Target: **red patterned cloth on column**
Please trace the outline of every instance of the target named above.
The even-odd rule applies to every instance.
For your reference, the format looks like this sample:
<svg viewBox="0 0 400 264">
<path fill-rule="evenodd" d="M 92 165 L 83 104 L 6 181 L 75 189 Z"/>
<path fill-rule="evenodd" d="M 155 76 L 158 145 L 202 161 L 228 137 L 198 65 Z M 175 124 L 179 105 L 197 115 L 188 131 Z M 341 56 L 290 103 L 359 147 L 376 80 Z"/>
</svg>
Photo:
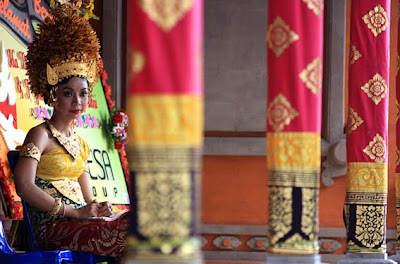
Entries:
<svg viewBox="0 0 400 264">
<path fill-rule="evenodd" d="M 269 193 L 269 232 L 270 244 L 269 251 L 273 253 L 306 254 L 318 254 L 318 205 L 320 164 L 321 110 L 323 50 L 323 0 L 276 0 L 269 1 L 267 42 L 268 60 L 268 98 L 267 127 L 267 158 Z"/>
<path fill-rule="evenodd" d="M 132 207 L 135 211 L 131 219 L 130 258 L 138 260 L 178 261 L 199 259 L 200 243 L 196 237 L 198 214 L 197 198 L 201 153 L 203 126 L 202 40 L 202 0 L 137 0 L 129 2 L 129 47 L 131 51 L 131 74 L 128 98 L 128 113 L 132 121 L 129 130 L 130 141 L 128 147 L 132 186 Z"/>
<path fill-rule="evenodd" d="M 352 0 L 351 13 L 349 83 L 349 112 L 347 128 L 347 158 L 348 162 L 346 180 L 345 219 L 347 230 L 347 251 L 364 253 L 379 252 L 386 252 L 386 244 L 385 240 L 386 232 L 387 178 L 388 101 L 389 75 L 390 0 L 379 1 L 373 0 Z"/>
</svg>

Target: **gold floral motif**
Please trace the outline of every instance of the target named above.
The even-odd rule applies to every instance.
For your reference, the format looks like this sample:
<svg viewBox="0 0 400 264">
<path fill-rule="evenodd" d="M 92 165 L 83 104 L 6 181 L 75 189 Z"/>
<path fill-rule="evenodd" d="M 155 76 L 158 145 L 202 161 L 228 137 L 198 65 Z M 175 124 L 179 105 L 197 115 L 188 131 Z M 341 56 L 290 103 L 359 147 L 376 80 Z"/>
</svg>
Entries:
<svg viewBox="0 0 400 264">
<path fill-rule="evenodd" d="M 382 99 L 386 96 L 388 90 L 386 80 L 378 73 L 374 75 L 372 79 L 371 79 L 363 86 L 361 88 L 368 96 L 368 97 L 372 99 L 375 104 L 378 105 Z"/>
<path fill-rule="evenodd" d="M 84 76 L 90 84 L 96 81 L 98 77 L 97 74 L 97 67 L 95 62 L 83 63 L 85 62 L 68 62 L 52 67 L 47 63 L 47 69 L 46 74 L 47 80 L 50 85 L 55 85 L 63 79 L 63 78 L 71 76 Z"/>
<path fill-rule="evenodd" d="M 75 202 L 79 204 L 80 204 L 84 203 L 84 199 L 82 191 L 80 185 L 78 181 L 73 181 L 67 178 L 63 179 L 65 180 L 51 181 L 51 183 L 61 194 Z"/>
<path fill-rule="evenodd" d="M 284 133 L 267 133 L 267 159 L 268 169 L 272 171 L 285 171 L 320 172 L 320 134 L 316 133 L 296 132 L 286 132 Z"/>
<path fill-rule="evenodd" d="M 317 233 L 318 225 L 317 203 L 318 201 L 318 189 L 314 188 L 302 188 L 302 209 L 301 228 L 302 232 L 311 240 L 315 239 L 315 234 Z"/>
<path fill-rule="evenodd" d="M 278 16 L 274 21 L 268 28 L 267 37 L 268 47 L 272 50 L 274 54 L 278 57 L 294 42 L 300 38 L 295 32 L 290 29 L 289 25 L 286 24 L 282 18 Z"/>
<path fill-rule="evenodd" d="M 358 51 L 354 45 L 351 45 L 350 54 L 350 64 L 352 64 L 360 58 L 362 57 L 361 53 Z"/>
<path fill-rule="evenodd" d="M 27 144 L 22 146 L 20 150 L 19 156 L 22 157 L 27 157 L 32 158 L 40 162 L 41 153 L 38 147 L 33 143 L 27 143 Z"/>
<path fill-rule="evenodd" d="M 166 32 L 170 31 L 184 16 L 193 5 L 193 0 L 140 0 L 139 3 L 143 10 L 160 28 Z"/>
<path fill-rule="evenodd" d="M 146 58 L 143 54 L 142 52 L 136 51 L 132 49 L 130 49 L 131 64 L 130 77 L 129 75 L 130 80 L 134 79 L 134 76 L 143 70 L 144 67 L 146 63 Z"/>
<path fill-rule="evenodd" d="M 314 59 L 314 61 L 307 65 L 306 69 L 303 70 L 299 75 L 300 78 L 312 92 L 316 95 L 318 94 L 321 89 L 322 85 L 322 66 L 321 61 L 319 57 L 318 57 Z"/>
<path fill-rule="evenodd" d="M 292 187 L 284 187 L 270 186 L 269 188 L 270 194 L 270 205 L 269 209 L 270 213 L 270 228 L 269 232 L 271 244 L 275 244 L 291 230 L 292 218 Z"/>
<path fill-rule="evenodd" d="M 135 147 L 160 146 L 195 146 L 200 145 L 202 141 L 203 121 L 202 115 L 203 111 L 203 99 L 201 96 L 181 95 L 142 95 L 129 98 L 128 105 L 130 105 L 128 114 L 132 117 L 131 123 L 134 129 L 128 131 L 128 136 L 131 142 L 130 146 Z"/>
<path fill-rule="evenodd" d="M 136 191 L 137 201 L 138 229 L 141 234 L 151 240 L 168 239 L 182 239 L 188 237 L 190 233 L 190 227 L 192 218 L 191 211 L 191 180 L 189 172 L 141 172 L 136 174 Z"/>
<path fill-rule="evenodd" d="M 79 143 L 79 139 L 77 134 L 73 127 L 70 128 L 70 136 L 65 136 L 60 132 L 51 124 L 49 120 L 47 120 L 47 124 L 48 124 L 52 134 L 67 151 L 75 160 L 79 158 L 81 147 Z"/>
<path fill-rule="evenodd" d="M 367 14 L 362 17 L 363 21 L 367 24 L 369 29 L 371 30 L 375 37 L 387 29 L 388 24 L 388 20 L 387 15 L 383 7 L 380 4 L 377 6 Z"/>
<path fill-rule="evenodd" d="M 357 129 L 364 121 L 352 107 L 349 107 L 349 113 L 348 130 L 349 134 L 353 131 Z"/>
<path fill-rule="evenodd" d="M 297 116 L 298 116 L 298 112 L 292 107 L 290 103 L 282 94 L 278 94 L 269 104 L 268 111 L 268 124 L 274 128 L 275 132 L 279 132 L 283 129 L 285 125 L 289 125 L 292 120 Z"/>
<path fill-rule="evenodd" d="M 322 13 L 324 6 L 324 5 L 322 0 L 303 0 L 303 2 L 307 4 L 308 8 L 310 9 L 318 16 Z"/>
<path fill-rule="evenodd" d="M 162 240 L 155 240 L 151 241 L 145 240 L 140 240 L 133 236 L 128 235 L 126 241 L 129 248 L 134 249 L 134 258 L 138 260 L 153 260 L 169 262 L 173 262 L 185 260 L 194 260 L 201 256 L 198 255 L 200 251 L 199 246 L 201 243 L 197 237 L 191 237 L 187 239 L 181 240 L 170 240 L 166 239 Z M 175 251 L 171 252 L 171 249 Z M 157 252 L 158 249 L 161 252 Z"/>
<path fill-rule="evenodd" d="M 368 205 L 356 205 L 356 219 L 355 238 L 360 241 L 362 245 L 368 248 L 372 248 L 384 242 L 385 222 L 385 211 L 384 206 Z"/>
<path fill-rule="evenodd" d="M 319 249 L 318 243 L 316 240 L 312 240 L 312 241 L 304 239 L 299 233 L 295 233 L 284 242 L 283 243 L 279 243 L 275 245 L 272 245 L 268 250 L 273 253 L 292 254 L 314 254 L 318 253 Z"/>
<path fill-rule="evenodd" d="M 377 163 L 382 163 L 385 161 L 386 153 L 386 143 L 384 139 L 377 133 L 373 140 L 369 142 L 369 145 L 362 151 L 365 153 L 373 160 Z"/>
<path fill-rule="evenodd" d="M 383 163 L 361 162 L 349 162 L 347 165 L 347 175 L 346 180 L 347 192 L 369 192 L 386 193 L 388 184 L 387 179 L 387 164 Z"/>
</svg>

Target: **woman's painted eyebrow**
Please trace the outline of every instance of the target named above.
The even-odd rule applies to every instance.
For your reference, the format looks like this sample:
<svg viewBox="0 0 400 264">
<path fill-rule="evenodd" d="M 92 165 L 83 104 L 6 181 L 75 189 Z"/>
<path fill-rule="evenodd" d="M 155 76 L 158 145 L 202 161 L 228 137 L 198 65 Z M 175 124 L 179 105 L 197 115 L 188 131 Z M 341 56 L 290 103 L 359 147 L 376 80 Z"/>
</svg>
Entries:
<svg viewBox="0 0 400 264">
<path fill-rule="evenodd" d="M 74 90 L 74 89 L 69 87 L 65 87 L 62 89 L 63 91 L 67 89 L 70 90 Z M 82 88 L 80 91 L 88 90 L 88 88 Z"/>
</svg>

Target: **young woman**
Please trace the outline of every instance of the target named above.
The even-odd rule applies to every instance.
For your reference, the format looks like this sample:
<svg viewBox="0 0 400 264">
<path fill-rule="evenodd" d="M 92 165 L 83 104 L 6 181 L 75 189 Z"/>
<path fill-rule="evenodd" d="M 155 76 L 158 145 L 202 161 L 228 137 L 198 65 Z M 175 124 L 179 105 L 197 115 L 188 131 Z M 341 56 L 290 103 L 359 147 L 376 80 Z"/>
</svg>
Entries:
<svg viewBox="0 0 400 264">
<path fill-rule="evenodd" d="M 84 140 L 78 136 L 71 125 L 73 121 L 86 110 L 92 89 L 98 78 L 98 68 L 99 46 L 97 37 L 88 22 L 82 18 L 74 5 L 70 4 L 61 5 L 57 4 L 51 10 L 52 19 L 48 18 L 40 24 L 40 29 L 29 46 L 27 58 L 28 75 L 30 79 L 31 91 L 37 96 L 43 96 L 45 103 L 53 107 L 52 117 L 29 131 L 20 152 L 20 158 L 14 171 L 15 182 L 18 194 L 29 204 L 29 214 L 35 237 L 40 247 L 44 249 L 66 249 L 90 252 L 97 254 L 118 257 L 122 255 L 125 249 L 125 239 L 128 232 L 128 220 L 124 218 L 114 221 L 87 221 L 90 217 L 109 216 L 114 213 L 109 202 L 98 202 L 92 198 L 86 159 L 90 154 L 90 148 Z"/>
</svg>

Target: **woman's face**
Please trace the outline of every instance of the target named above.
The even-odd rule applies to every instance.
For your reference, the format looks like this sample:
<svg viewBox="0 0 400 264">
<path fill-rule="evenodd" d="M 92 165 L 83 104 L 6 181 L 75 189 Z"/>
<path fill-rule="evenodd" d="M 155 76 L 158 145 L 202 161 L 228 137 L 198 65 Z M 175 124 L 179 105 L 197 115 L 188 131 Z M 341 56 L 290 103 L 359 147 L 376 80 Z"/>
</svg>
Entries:
<svg viewBox="0 0 400 264">
<path fill-rule="evenodd" d="M 65 115 L 65 117 L 73 119 L 77 118 L 80 115 L 86 110 L 89 100 L 88 82 L 84 79 L 77 77 L 72 77 L 68 82 L 59 86 L 57 92 L 57 103 L 55 107 L 56 111 Z"/>
</svg>

